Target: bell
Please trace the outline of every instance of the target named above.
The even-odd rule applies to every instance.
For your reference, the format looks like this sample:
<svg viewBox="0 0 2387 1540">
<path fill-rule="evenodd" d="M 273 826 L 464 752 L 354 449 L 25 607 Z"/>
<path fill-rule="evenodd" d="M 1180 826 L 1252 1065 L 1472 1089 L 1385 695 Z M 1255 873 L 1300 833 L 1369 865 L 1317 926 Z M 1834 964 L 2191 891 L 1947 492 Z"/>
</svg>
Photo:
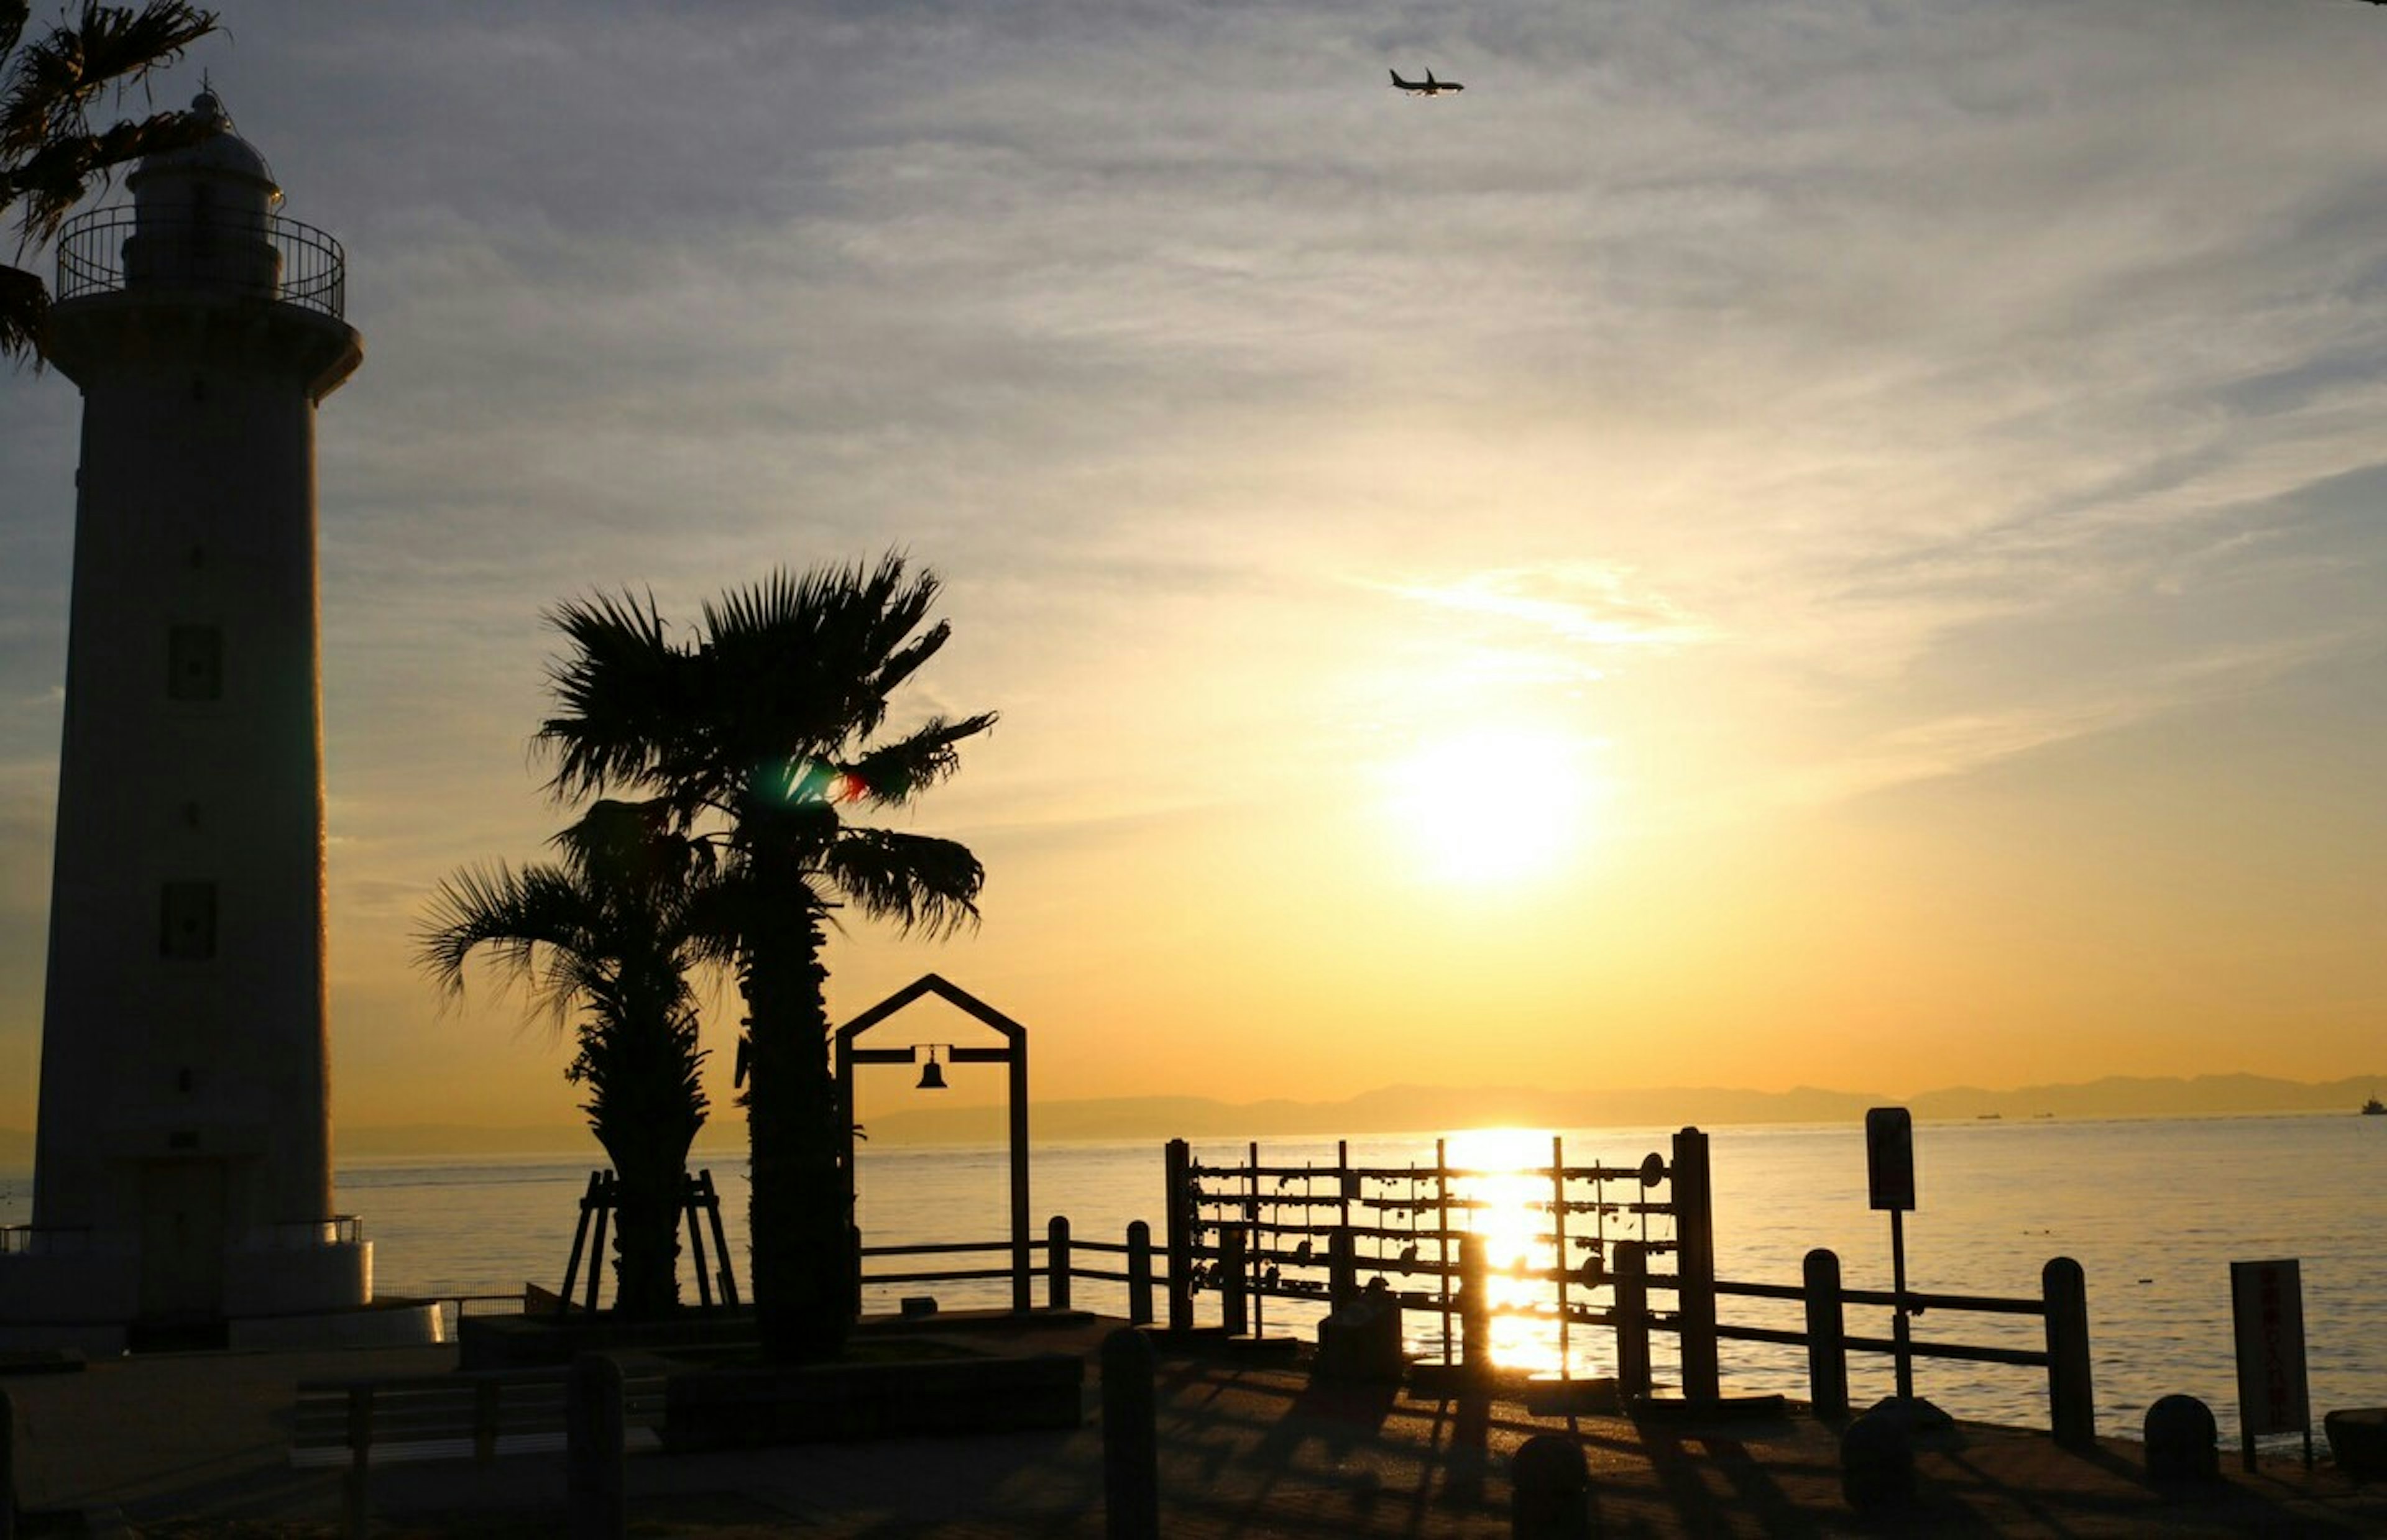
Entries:
<svg viewBox="0 0 2387 1540">
<path fill-rule="evenodd" d="M 937 1090 L 947 1089 L 941 1065 L 932 1056 L 923 1068 L 920 1079 L 916 1089 L 924 1090 Z"/>
</svg>

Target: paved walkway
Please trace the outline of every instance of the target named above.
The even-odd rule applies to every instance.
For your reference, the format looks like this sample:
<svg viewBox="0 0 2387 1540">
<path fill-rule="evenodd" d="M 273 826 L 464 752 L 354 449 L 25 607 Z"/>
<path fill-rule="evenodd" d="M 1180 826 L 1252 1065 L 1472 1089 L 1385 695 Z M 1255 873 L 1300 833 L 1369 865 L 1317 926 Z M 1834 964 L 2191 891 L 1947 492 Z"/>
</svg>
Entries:
<svg viewBox="0 0 2387 1540">
<path fill-rule="evenodd" d="M 1171 1537 L 1509 1537 L 1509 1459 L 1536 1433 L 1572 1433 L 1590 1462 L 1600 1533 L 1609 1537 L 1913 1535 L 2387 1534 L 2387 1489 L 2277 1461 L 2200 1492 L 2167 1496 L 2144 1483 L 2135 1445 L 2069 1456 L 2040 1433 L 1965 1424 L 1926 1440 L 1918 1454 L 1920 1502 L 1897 1519 L 1860 1520 L 1840 1496 L 1836 1431 L 1805 1416 L 1666 1427 L 1604 1416 L 1534 1418 L 1512 1399 L 1437 1401 L 1379 1391 L 1313 1388 L 1294 1366 L 1249 1358 L 1164 1355 L 1159 1372 L 1163 1532 Z M 19 1498 L 62 1533 L 95 1530 L 189 1540 L 338 1534 L 340 1476 L 288 1466 L 292 1388 L 302 1379 L 440 1372 L 455 1363 L 451 1347 L 336 1352 L 168 1356 L 95 1364 L 84 1372 L 0 1378 L 17 1406 Z M 1100 1537 L 1104 1533 L 1097 1376 L 1089 1364 L 1087 1422 L 1077 1430 L 954 1439 L 918 1439 L 630 1459 L 631 1534 L 643 1536 Z M 384 1467 L 371 1481 L 376 1534 L 398 1536 L 561 1535 L 564 1471 L 560 1457 L 514 1456 L 485 1467 L 461 1462 Z M 1096 1321 L 1020 1333 L 1017 1346 L 1089 1352 L 1117 1322 Z"/>
</svg>

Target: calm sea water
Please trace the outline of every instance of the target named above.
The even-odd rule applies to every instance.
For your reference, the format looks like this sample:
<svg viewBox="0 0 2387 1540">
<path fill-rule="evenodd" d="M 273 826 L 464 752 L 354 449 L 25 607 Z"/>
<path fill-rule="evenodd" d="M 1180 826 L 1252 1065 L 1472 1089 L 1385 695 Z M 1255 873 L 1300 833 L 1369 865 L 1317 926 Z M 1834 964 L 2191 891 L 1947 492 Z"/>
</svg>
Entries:
<svg viewBox="0 0 2387 1540">
<path fill-rule="evenodd" d="M 1927 1124 L 1915 1130 L 1919 1206 L 1906 1220 L 1910 1286 L 1924 1291 L 2036 1298 L 2046 1259 L 2069 1255 L 2087 1272 L 2100 1428 L 2131 1437 L 2153 1399 L 2178 1391 L 2204 1399 L 2235 1442 L 2235 1389 L 2229 1299 L 2230 1260 L 2300 1258 L 2314 1411 L 2387 1402 L 2387 1119 L 2347 1117 Z M 349 1162 L 337 1173 L 341 1208 L 362 1216 L 375 1245 L 379 1292 L 435 1295 L 518 1292 L 524 1281 L 560 1287 L 591 1158 L 565 1156 Z M 1849 1287 L 1888 1289 L 1891 1267 L 1887 1217 L 1867 1209 L 1861 1128 L 1763 1126 L 1711 1130 L 1719 1275 L 1733 1281 L 1795 1283 L 1811 1247 L 1837 1250 Z M 859 1177 L 861 1221 L 869 1244 L 1001 1240 L 1007 1225 L 1007 1158 L 1001 1148 L 864 1149 Z M 1032 1213 L 1067 1215 L 1079 1239 L 1119 1240 L 1134 1218 L 1159 1224 L 1162 1156 L 1158 1142 L 1042 1146 L 1033 1153 Z M 2045 1426 L 2043 1370 L 1919 1358 L 1915 1389 L 1961 1417 Z M 1722 1348 L 1727 1390 L 1805 1393 L 1799 1351 L 1726 1342 Z M 1670 1147 L 1670 1130 L 1583 1130 L 1564 1133 L 1568 1164 L 1630 1165 Z M 1933 1313 L 1915 1322 L 1917 1340 L 2040 1346 L 2035 1319 Z M 711 1160 L 741 1282 L 747 1189 L 741 1158 L 727 1152 Z M 891 1310 L 898 1294 L 933 1293 L 947 1308 L 1008 1303 L 1007 1282 L 876 1288 L 868 1306 Z M 1433 1137 L 1353 1139 L 1356 1165 L 1433 1165 Z M 1520 1323 L 1495 1343 L 1510 1361 L 1540 1363 L 1555 1353 L 1554 1330 Z M 1268 1165 L 1332 1164 L 1333 1141 L 1267 1140 L 1259 1152 Z M 1728 1323 L 1797 1326 L 1797 1306 L 1724 1298 L 1719 1311 Z M 1893 1389 L 1888 1358 L 1852 1355 L 1851 1396 L 1860 1406 Z M 24 1222 L 31 1192 L 27 1173 L 0 1171 L 0 1222 Z M 1579 1373 L 1610 1370 L 1605 1334 L 1577 1328 L 1569 1344 Z M 1307 1331 L 1315 1310 L 1270 1300 L 1267 1328 Z M 1118 1285 L 1080 1281 L 1079 1303 L 1123 1312 Z M 1850 1308 L 1850 1334 L 1889 1336 L 1888 1311 Z M 1412 1347 L 1439 1351 L 1439 1319 L 1412 1312 Z M 1246 1154 L 1241 1142 L 1201 1142 L 1195 1157 L 1225 1164 Z M 1672 1337 L 1657 1339 L 1661 1379 L 1673 1369 Z M 1547 1132 L 1520 1144 L 1547 1161 Z"/>
</svg>

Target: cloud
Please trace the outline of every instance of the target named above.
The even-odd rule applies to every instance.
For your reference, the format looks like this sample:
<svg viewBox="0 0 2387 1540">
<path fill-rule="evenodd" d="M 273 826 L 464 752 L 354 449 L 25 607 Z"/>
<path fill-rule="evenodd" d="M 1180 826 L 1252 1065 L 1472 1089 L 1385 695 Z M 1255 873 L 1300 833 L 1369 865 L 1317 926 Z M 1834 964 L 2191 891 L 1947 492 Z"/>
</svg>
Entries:
<svg viewBox="0 0 2387 1540">
<path fill-rule="evenodd" d="M 1471 574 L 1442 584 L 1371 583 L 1370 587 L 1455 614 L 1514 623 L 1509 628 L 1594 649 L 1675 648 L 1712 639 L 1712 629 L 1661 596 L 1631 593 L 1628 574 L 1591 564 L 1568 563 L 1544 569 L 1502 569 Z"/>
<path fill-rule="evenodd" d="M 524 751 L 541 709 L 542 609 L 566 595 L 634 585 L 674 613 L 765 570 L 904 549 L 946 574 L 957 635 L 923 697 L 1007 715 L 940 804 L 1027 853 L 1265 802 L 1252 749 L 1328 764 L 1492 703 L 1557 714 L 1694 789 L 1727 780 L 1764 804 L 1963 774 L 2349 657 L 2377 640 L 2379 423 L 2387 418 L 2387 226 L 2371 97 L 2387 67 L 2387 30 L 2369 7 L 2176 0 L 1648 5 L 952 5 L 232 3 L 233 39 L 198 56 L 287 187 L 291 212 L 345 240 L 366 364 L 320 415 L 325 692 L 338 926 L 387 928 L 420 888 L 465 860 L 530 855 L 555 821 Z M 53 764 L 66 620 L 76 396 L 57 374 L 0 380 L 0 766 Z M 1464 98 L 1408 103 L 1383 86 L 1388 62 L 1468 80 Z"/>
</svg>

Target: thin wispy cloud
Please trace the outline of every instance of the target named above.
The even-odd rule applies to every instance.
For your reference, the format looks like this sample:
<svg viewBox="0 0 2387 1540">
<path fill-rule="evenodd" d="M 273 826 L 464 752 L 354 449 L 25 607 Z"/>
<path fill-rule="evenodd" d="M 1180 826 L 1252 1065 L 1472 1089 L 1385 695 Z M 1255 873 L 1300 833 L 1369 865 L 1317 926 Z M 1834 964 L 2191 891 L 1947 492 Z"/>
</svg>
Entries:
<svg viewBox="0 0 2387 1540">
<path fill-rule="evenodd" d="M 1711 640 L 1712 629 L 1659 595 L 1634 593 L 1627 574 L 1610 568 L 1580 564 L 1567 564 L 1547 569 L 1509 569 L 1470 574 L 1445 584 L 1376 583 L 1371 587 L 1452 614 L 1514 623 L 1516 627 L 1560 641 L 1596 649 L 1673 648 Z"/>
</svg>

